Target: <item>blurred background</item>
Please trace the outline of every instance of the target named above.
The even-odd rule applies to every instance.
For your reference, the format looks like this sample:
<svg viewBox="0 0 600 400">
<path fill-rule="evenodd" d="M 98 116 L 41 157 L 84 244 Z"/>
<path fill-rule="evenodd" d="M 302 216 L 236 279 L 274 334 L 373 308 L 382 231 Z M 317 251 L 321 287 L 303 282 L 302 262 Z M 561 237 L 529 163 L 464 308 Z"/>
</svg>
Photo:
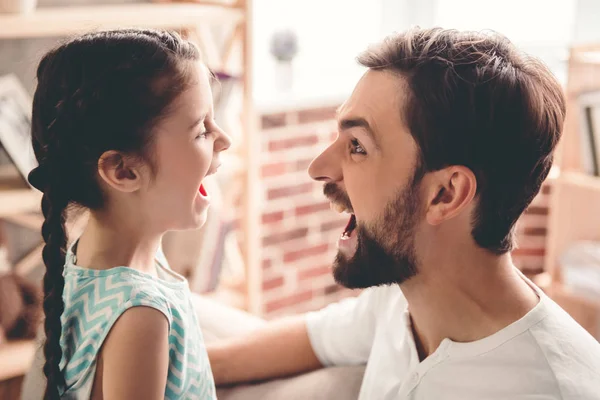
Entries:
<svg viewBox="0 0 600 400">
<path fill-rule="evenodd" d="M 518 225 L 519 248 L 513 252 L 514 262 L 594 335 L 600 339 L 600 138 L 597 133 L 600 104 L 600 0 L 505 0 L 501 2 L 474 0 L 213 0 L 189 2 L 140 2 L 65 0 L 0 0 L 0 381 L 17 378 L 27 367 L 42 275 L 39 202 L 41 196 L 22 179 L 34 165 L 29 147 L 30 102 L 35 85 L 35 70 L 42 54 L 62 40 L 83 31 L 129 26 L 174 29 L 200 45 L 207 63 L 221 80 L 213 88 L 217 121 L 234 137 L 235 143 L 218 178 L 211 182 L 211 192 L 218 200 L 211 209 L 207 225 L 198 231 L 169 233 L 162 244 L 172 267 L 187 276 L 193 291 L 268 319 L 321 308 L 330 302 L 358 294 L 335 285 L 329 270 L 337 240 L 347 221 L 329 209 L 320 185 L 311 181 L 306 173 L 309 163 L 336 136 L 335 109 L 347 98 L 363 71 L 354 60 L 359 52 L 393 32 L 414 26 L 499 31 L 523 50 L 544 60 L 563 85 L 568 99 L 568 118 L 553 172 Z M 70 222 L 71 238 L 75 237 L 85 223 L 85 216 Z"/>
</svg>

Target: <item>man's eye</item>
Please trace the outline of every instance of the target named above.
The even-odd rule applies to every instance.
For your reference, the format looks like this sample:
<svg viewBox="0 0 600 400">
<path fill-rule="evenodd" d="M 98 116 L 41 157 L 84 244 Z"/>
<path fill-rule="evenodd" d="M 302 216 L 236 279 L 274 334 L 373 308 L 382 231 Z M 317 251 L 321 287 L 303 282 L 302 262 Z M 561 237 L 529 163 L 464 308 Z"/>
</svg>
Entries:
<svg viewBox="0 0 600 400">
<path fill-rule="evenodd" d="M 352 139 L 351 141 L 351 145 L 350 150 L 351 154 L 357 154 L 366 155 L 366 152 L 362 146 L 357 139 Z"/>
</svg>

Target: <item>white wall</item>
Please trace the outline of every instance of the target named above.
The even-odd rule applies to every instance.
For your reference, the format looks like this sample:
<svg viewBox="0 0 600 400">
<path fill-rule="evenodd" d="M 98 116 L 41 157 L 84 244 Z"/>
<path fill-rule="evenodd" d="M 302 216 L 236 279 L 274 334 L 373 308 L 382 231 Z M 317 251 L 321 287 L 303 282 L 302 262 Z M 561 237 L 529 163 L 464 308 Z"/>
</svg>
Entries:
<svg viewBox="0 0 600 400">
<path fill-rule="evenodd" d="M 379 40 L 382 16 L 381 0 L 254 0 L 254 72 L 255 98 L 259 104 L 277 102 L 279 98 L 287 96 L 275 91 L 275 63 L 269 52 L 270 36 L 277 30 L 283 28 L 293 29 L 298 35 L 300 51 L 294 62 L 294 85 L 292 97 L 299 100 L 316 97 L 337 97 L 347 94 L 363 71 L 354 60 L 357 54 L 369 44 Z"/>
<path fill-rule="evenodd" d="M 354 61 L 357 54 L 371 43 L 375 42 L 394 31 L 401 31 L 415 25 L 424 27 L 437 26 L 448 28 L 479 30 L 486 29 L 495 30 L 505 35 L 524 50 L 543 59 L 562 82 L 566 77 L 566 59 L 568 47 L 573 40 L 578 41 L 600 40 L 600 26 L 595 19 L 600 15 L 600 0 L 478 0 L 254 0 L 255 98 L 259 104 L 270 104 L 286 100 L 299 101 L 321 98 L 342 98 L 348 95 L 363 71 Z M 281 28 L 290 28 L 298 32 L 300 51 L 294 63 L 294 88 L 288 95 L 277 92 L 275 86 L 275 63 L 269 52 L 269 40 L 273 32 Z"/>
<path fill-rule="evenodd" d="M 579 44 L 596 43 L 600 41 L 600 1 L 596 0 L 577 0 L 573 37 L 573 43 Z"/>
</svg>

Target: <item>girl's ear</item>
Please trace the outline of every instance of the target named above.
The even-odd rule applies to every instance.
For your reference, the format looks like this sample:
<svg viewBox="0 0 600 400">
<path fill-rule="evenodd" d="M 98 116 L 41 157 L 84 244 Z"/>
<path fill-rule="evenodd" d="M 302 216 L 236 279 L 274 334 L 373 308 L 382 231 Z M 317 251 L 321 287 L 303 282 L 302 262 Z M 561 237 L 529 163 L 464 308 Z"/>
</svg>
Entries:
<svg viewBox="0 0 600 400">
<path fill-rule="evenodd" d="M 111 150 L 102 154 L 98 162 L 98 173 L 104 182 L 115 189 L 122 192 L 133 192 L 139 190 L 142 185 L 142 181 L 141 166 L 139 162 L 131 157 L 122 154 L 116 151 Z"/>
</svg>

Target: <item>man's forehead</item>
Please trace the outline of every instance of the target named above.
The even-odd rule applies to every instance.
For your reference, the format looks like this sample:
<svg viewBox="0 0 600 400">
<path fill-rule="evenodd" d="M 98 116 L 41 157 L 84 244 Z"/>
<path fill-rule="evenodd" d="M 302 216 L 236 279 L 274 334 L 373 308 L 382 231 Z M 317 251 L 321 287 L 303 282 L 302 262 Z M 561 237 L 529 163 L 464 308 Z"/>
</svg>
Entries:
<svg viewBox="0 0 600 400">
<path fill-rule="evenodd" d="M 361 117 L 376 123 L 378 119 L 395 120 L 400 123 L 400 115 L 402 104 L 404 86 L 403 78 L 397 74 L 387 71 L 379 71 L 369 70 L 364 74 L 356 85 L 351 95 L 337 110 L 338 119 L 349 117 Z"/>
</svg>

